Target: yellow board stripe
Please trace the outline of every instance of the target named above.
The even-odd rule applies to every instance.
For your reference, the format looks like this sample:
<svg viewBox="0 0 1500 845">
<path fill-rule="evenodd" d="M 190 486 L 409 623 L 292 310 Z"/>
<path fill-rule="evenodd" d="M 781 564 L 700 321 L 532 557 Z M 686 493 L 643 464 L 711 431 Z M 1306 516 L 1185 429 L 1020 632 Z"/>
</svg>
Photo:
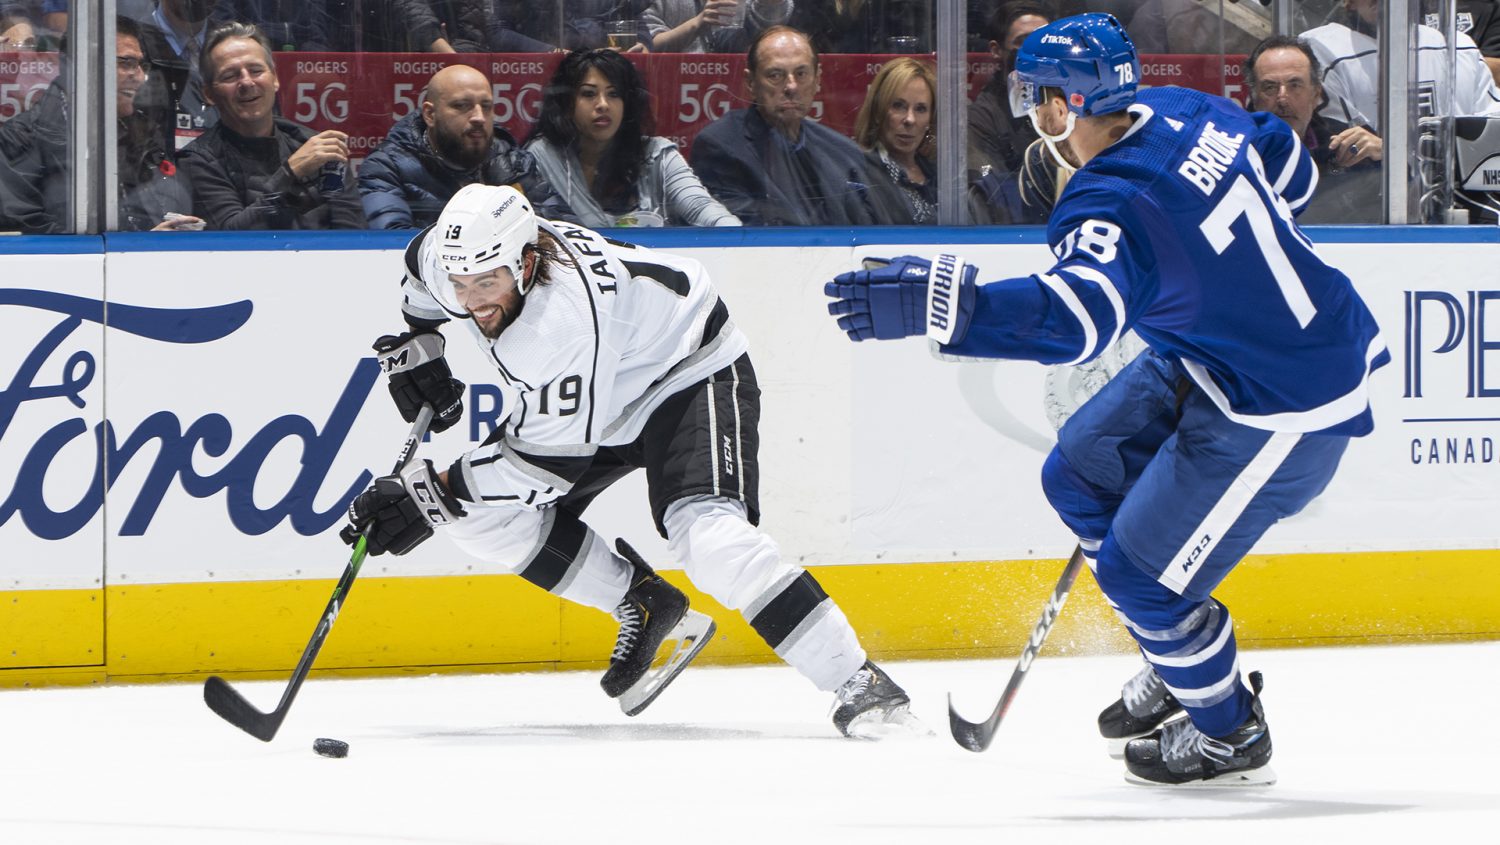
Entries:
<svg viewBox="0 0 1500 845">
<path fill-rule="evenodd" d="M 293 581 L 113 586 L 104 591 L 0 591 L 0 686 L 172 680 L 212 673 L 241 678 L 284 678 L 296 662 L 331 593 L 334 581 Z M 1251 556 L 1216 593 L 1232 609 L 1241 645 L 1260 647 L 1500 638 L 1500 551 L 1420 552 Z M 617 627 L 605 613 L 561 601 L 512 576 L 368 578 L 357 581 L 317 664 L 319 675 L 367 675 L 602 667 Z M 1062 560 L 824 566 L 813 573 L 847 613 L 867 649 L 880 657 L 939 659 L 1012 656 L 1020 650 L 1060 571 Z M 1125 653 L 1134 647 L 1090 577 L 1083 576 L 1047 643 L 1048 654 Z M 681 572 L 666 572 L 668 579 L 687 590 L 695 607 L 716 617 L 720 633 L 699 660 L 708 663 L 768 662 L 777 659 L 743 619 L 689 587 Z"/>
</svg>

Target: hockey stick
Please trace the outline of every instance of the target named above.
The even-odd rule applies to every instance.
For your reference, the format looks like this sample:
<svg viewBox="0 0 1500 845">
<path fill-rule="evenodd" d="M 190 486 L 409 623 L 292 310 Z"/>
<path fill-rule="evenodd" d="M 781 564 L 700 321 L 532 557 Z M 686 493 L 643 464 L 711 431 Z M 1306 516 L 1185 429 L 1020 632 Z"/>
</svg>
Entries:
<svg viewBox="0 0 1500 845">
<path fill-rule="evenodd" d="M 276 708 L 268 713 L 261 712 L 219 676 L 209 676 L 204 683 L 204 699 L 208 707 L 227 721 L 258 739 L 268 742 L 274 738 L 332 627 L 367 554 L 367 540 L 365 534 L 371 526 L 368 522 L 362 529 L 350 559 L 306 647 Z M 425 435 L 433 417 L 432 406 L 423 405 L 400 452 L 393 473 L 399 472 L 411 458 Z"/>
<path fill-rule="evenodd" d="M 949 696 L 950 731 L 959 745 L 970 751 L 983 752 L 989 747 L 1000 724 L 1014 699 L 1027 672 L 1058 617 L 1084 562 L 1082 547 L 1077 547 L 1065 567 L 1052 594 L 1035 626 L 1004 691 L 987 720 L 980 723 L 969 722 L 960 716 L 954 708 L 951 692 Z"/>
</svg>

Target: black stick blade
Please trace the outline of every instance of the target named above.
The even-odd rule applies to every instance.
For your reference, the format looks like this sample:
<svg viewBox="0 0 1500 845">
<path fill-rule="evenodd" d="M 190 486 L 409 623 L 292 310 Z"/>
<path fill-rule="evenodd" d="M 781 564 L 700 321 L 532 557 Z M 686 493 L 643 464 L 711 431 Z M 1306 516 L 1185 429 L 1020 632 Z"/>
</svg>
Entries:
<svg viewBox="0 0 1500 845">
<path fill-rule="evenodd" d="M 208 707 L 228 722 L 261 741 L 270 742 L 276 734 L 285 716 L 285 712 L 262 713 L 252 705 L 238 692 L 218 676 L 209 676 L 204 683 L 204 700 Z"/>
<path fill-rule="evenodd" d="M 949 712 L 950 732 L 957 743 L 967 750 L 978 753 L 986 751 L 994 737 L 999 720 L 993 717 L 982 724 L 969 722 L 957 713 L 950 693 L 949 698 Z"/>
</svg>

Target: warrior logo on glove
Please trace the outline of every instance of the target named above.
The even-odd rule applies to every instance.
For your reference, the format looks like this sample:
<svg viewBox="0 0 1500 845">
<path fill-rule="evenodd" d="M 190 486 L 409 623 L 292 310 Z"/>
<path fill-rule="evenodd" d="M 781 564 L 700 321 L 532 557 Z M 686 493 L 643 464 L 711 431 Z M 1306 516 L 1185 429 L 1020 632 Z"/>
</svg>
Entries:
<svg viewBox="0 0 1500 845">
<path fill-rule="evenodd" d="M 955 255 L 941 254 L 934 264 L 917 256 L 902 256 L 892 259 L 869 258 L 864 261 L 864 269 L 839 275 L 825 286 L 825 294 L 835 299 L 828 307 L 830 314 L 839 318 L 838 325 L 853 340 L 896 339 L 923 334 L 943 346 L 960 343 L 967 332 L 976 302 L 975 268 Z"/>
</svg>

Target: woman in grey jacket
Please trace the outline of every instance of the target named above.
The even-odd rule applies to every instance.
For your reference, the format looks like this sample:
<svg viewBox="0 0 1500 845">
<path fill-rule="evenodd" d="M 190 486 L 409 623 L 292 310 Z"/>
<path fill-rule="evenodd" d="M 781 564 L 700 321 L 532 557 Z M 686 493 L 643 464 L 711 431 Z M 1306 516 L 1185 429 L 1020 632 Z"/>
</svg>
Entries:
<svg viewBox="0 0 1500 845">
<path fill-rule="evenodd" d="M 580 222 L 589 227 L 688 225 L 693 226 L 739 226 L 741 221 L 710 195 L 672 141 L 651 135 L 654 125 L 647 92 L 633 64 L 614 50 L 573 51 L 562 61 L 547 87 L 539 121 L 526 146 L 544 177 L 571 207 Z"/>
</svg>

